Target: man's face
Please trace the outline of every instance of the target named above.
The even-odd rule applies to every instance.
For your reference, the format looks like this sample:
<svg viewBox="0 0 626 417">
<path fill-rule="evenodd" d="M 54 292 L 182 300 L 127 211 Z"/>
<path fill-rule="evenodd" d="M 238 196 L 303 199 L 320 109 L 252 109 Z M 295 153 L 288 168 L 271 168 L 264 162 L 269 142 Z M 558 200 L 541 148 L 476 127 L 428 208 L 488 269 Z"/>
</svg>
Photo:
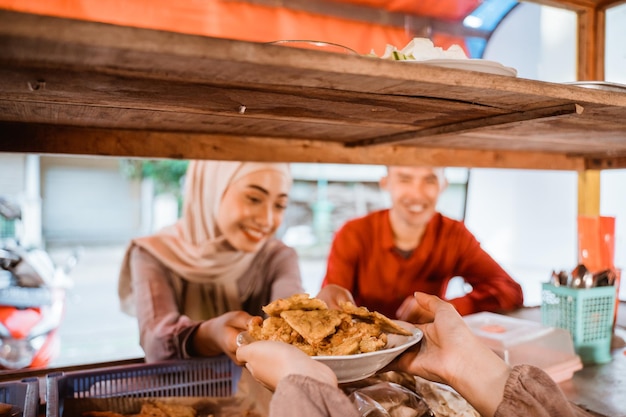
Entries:
<svg viewBox="0 0 626 417">
<path fill-rule="evenodd" d="M 392 211 L 395 217 L 408 227 L 422 227 L 426 225 L 435 213 L 437 201 L 445 185 L 438 175 L 440 168 L 420 167 L 403 167 L 395 166 L 388 168 L 388 175 L 380 180 L 380 184 L 382 188 L 389 192 L 392 204 Z"/>
</svg>

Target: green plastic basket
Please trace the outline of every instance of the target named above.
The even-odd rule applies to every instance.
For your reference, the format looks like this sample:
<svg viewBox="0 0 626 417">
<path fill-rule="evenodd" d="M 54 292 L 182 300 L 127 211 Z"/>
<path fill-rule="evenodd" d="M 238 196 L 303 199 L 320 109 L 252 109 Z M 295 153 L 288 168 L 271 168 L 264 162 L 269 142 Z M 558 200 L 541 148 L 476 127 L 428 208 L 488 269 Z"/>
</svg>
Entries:
<svg viewBox="0 0 626 417">
<path fill-rule="evenodd" d="M 572 336 L 575 350 L 585 364 L 598 364 L 610 362 L 612 358 L 610 349 L 612 336 L 616 290 L 614 286 L 599 287 L 587 289 L 577 289 L 566 287 L 557 287 L 551 284 L 545 283 L 542 286 L 542 302 L 541 309 L 542 323 L 547 326 L 562 328 L 568 330 Z"/>
</svg>

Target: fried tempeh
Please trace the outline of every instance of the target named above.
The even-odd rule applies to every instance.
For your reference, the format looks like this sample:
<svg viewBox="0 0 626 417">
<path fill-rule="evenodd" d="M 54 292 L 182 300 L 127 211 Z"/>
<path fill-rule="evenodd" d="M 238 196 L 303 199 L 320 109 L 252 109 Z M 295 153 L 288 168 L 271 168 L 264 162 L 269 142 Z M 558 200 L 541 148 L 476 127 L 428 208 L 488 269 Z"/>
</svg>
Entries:
<svg viewBox="0 0 626 417">
<path fill-rule="evenodd" d="M 342 323 L 342 317 L 341 313 L 335 310 L 313 310 L 309 311 L 295 310 L 289 310 L 281 312 L 281 317 L 310 344 L 315 346 L 328 336 L 336 332 L 336 328 Z"/>
<path fill-rule="evenodd" d="M 282 299 L 278 299 L 263 307 L 263 311 L 270 316 L 276 317 L 280 316 L 281 312 L 289 310 L 327 310 L 328 308 L 327 304 L 322 300 L 314 298 L 309 298 L 308 294 L 302 293 L 304 294 L 297 294 L 288 298 Z"/>
<path fill-rule="evenodd" d="M 248 331 L 251 337 L 257 340 L 269 340 L 280 341 L 292 344 L 302 340 L 298 332 L 291 327 L 282 317 L 269 317 L 260 323 L 255 320 L 251 320 L 248 325 Z"/>
<path fill-rule="evenodd" d="M 292 344 L 311 356 L 333 356 L 372 352 L 383 349 L 387 344 L 387 332 L 408 336 L 413 334 L 378 312 L 370 312 L 366 307 L 358 307 L 350 302 L 341 303 L 341 310 L 328 309 L 326 303 L 319 299 L 309 298 L 308 294 L 297 294 L 288 298 L 276 300 L 262 309 L 270 316 L 263 321 L 259 316 L 248 323 L 248 332 L 254 340 L 277 340 Z"/>
<path fill-rule="evenodd" d="M 375 323 L 379 325 L 383 331 L 406 336 L 410 336 L 413 334 L 407 330 L 382 314 L 377 312 L 371 312 L 365 307 L 358 307 L 348 301 L 340 303 L 342 311 L 355 316 Z"/>
</svg>

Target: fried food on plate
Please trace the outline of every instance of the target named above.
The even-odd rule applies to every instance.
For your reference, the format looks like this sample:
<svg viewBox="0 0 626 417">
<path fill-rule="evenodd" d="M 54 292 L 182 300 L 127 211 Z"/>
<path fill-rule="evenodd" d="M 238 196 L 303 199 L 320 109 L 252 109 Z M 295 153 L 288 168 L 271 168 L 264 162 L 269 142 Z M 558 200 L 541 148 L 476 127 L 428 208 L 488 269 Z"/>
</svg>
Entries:
<svg viewBox="0 0 626 417">
<path fill-rule="evenodd" d="M 309 294 L 297 294 L 289 298 L 276 300 L 262 309 L 270 316 L 264 320 L 258 318 L 251 320 L 248 326 L 248 332 L 254 340 L 277 340 L 292 344 L 311 356 L 334 356 L 373 352 L 385 348 L 387 341 L 387 332 L 411 337 L 412 333 L 380 313 L 370 311 L 364 307 L 358 307 L 350 302 L 341 303 L 341 310 L 333 310 L 328 308 L 325 302 L 319 299 L 309 298 Z"/>
<path fill-rule="evenodd" d="M 154 401 L 156 402 L 143 404 L 141 409 L 140 416 L 163 417 L 196 417 L 197 412 L 193 407 L 181 404 L 165 403 L 166 402 Z"/>
<path fill-rule="evenodd" d="M 267 340 L 280 341 L 292 344 L 298 342 L 298 337 L 301 341 L 302 338 L 282 317 L 269 317 L 264 321 L 258 316 L 255 320 L 248 325 L 248 329 L 250 336 L 256 340 Z"/>
<path fill-rule="evenodd" d="M 280 316 L 281 312 L 288 310 L 303 310 L 307 311 L 312 310 L 327 310 L 328 306 L 323 300 L 315 298 L 310 298 L 308 294 L 304 293 L 300 294 L 297 294 L 285 299 L 278 299 L 263 307 L 263 311 L 270 316 L 276 317 Z"/>
<path fill-rule="evenodd" d="M 160 401 L 151 401 L 142 404 L 139 414 L 133 414 L 132 417 L 197 417 L 197 412 L 193 407 L 186 405 Z M 82 417 L 130 417 L 126 415 L 111 411 L 86 411 L 82 413 Z"/>
<path fill-rule="evenodd" d="M 367 321 L 371 321 L 381 326 L 382 330 L 388 333 L 401 334 L 399 335 L 411 336 L 410 332 L 389 318 L 378 312 L 371 312 L 365 307 L 356 307 L 353 303 L 346 301 L 339 304 L 343 311 Z"/>
<path fill-rule="evenodd" d="M 335 310 L 288 310 L 281 312 L 281 316 L 286 322 L 290 326 L 307 341 L 310 345 L 316 345 L 322 342 L 324 338 L 334 333 L 342 321 L 342 314 Z"/>
<path fill-rule="evenodd" d="M 82 413 L 82 417 L 125 417 L 124 415 L 116 412 L 110 411 L 87 411 Z"/>
<path fill-rule="evenodd" d="M 13 407 L 11 404 L 5 403 L 0 402 L 0 417 L 10 416 Z"/>
</svg>

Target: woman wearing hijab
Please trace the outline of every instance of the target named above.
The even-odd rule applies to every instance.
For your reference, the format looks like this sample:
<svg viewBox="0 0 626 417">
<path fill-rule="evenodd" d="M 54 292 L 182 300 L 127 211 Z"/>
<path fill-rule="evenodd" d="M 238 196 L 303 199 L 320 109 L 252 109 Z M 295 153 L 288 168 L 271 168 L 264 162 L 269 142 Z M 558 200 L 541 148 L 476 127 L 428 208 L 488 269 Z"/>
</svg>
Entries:
<svg viewBox="0 0 626 417">
<path fill-rule="evenodd" d="M 296 252 L 273 236 L 283 220 L 292 179 L 288 164 L 216 161 L 191 161 L 187 171 L 182 215 L 178 222 L 153 235 L 132 240 L 125 254 L 119 281 L 119 293 L 122 309 L 126 312 L 137 316 L 140 330 L 140 341 L 147 362 L 169 359 L 219 355 L 224 352 L 236 361 L 236 336 L 245 329 L 250 317 L 263 315 L 262 307 L 277 298 L 284 298 L 303 291 Z"/>
</svg>

